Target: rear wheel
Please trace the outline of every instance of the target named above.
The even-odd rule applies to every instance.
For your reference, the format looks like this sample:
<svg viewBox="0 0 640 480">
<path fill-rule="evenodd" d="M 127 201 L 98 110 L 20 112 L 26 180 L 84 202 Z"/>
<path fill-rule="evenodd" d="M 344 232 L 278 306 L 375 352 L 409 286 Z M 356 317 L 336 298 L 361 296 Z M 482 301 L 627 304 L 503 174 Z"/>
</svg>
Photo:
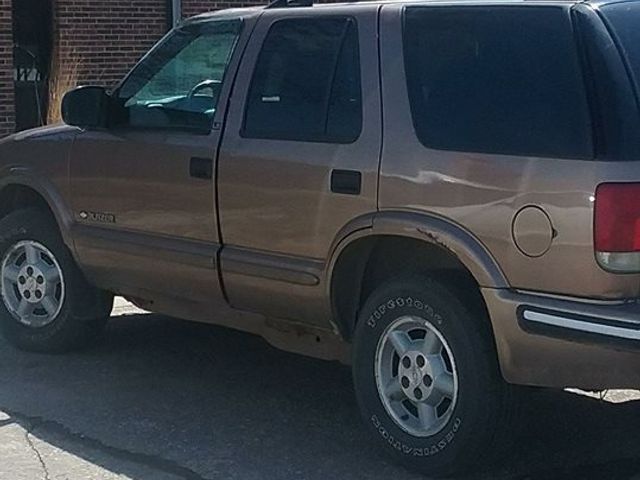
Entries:
<svg viewBox="0 0 640 480">
<path fill-rule="evenodd" d="M 60 352 L 80 347 L 96 337 L 104 326 L 111 310 L 112 296 L 89 285 L 75 263 L 69 251 L 63 243 L 56 224 L 46 213 L 33 207 L 11 213 L 0 221 L 0 265 L 0 328 L 9 341 L 22 349 L 45 352 Z"/>
<path fill-rule="evenodd" d="M 428 278 L 408 278 L 389 282 L 375 290 L 362 309 L 355 335 L 353 367 L 357 399 L 366 423 L 378 444 L 404 465 L 431 475 L 446 475 L 463 472 L 492 457 L 500 443 L 508 421 L 509 389 L 500 376 L 488 321 L 480 310 L 472 312 L 445 287 Z"/>
</svg>

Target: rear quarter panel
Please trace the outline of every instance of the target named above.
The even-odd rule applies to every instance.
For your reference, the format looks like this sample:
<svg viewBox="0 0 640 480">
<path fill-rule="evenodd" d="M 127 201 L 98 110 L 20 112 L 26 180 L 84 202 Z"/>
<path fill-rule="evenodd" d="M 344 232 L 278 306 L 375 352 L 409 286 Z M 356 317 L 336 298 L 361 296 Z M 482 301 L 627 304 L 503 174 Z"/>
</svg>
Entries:
<svg viewBox="0 0 640 480">
<path fill-rule="evenodd" d="M 595 189 L 600 182 L 640 181 L 640 165 L 634 162 L 619 163 L 498 155 L 431 150 L 423 146 L 415 136 L 407 93 L 402 52 L 402 6 L 384 6 L 381 21 L 381 52 L 385 134 L 381 172 L 379 200 L 380 210 L 402 210 L 426 213 L 443 217 L 467 230 L 485 246 L 500 266 L 512 288 L 571 296 L 607 299 L 636 297 L 639 293 L 640 276 L 611 274 L 603 270 L 595 260 L 593 244 L 593 212 Z M 540 207 L 548 216 L 555 232 L 550 248 L 541 256 L 533 258 L 522 253 L 513 242 L 512 229 L 514 218 L 524 206 Z"/>
</svg>

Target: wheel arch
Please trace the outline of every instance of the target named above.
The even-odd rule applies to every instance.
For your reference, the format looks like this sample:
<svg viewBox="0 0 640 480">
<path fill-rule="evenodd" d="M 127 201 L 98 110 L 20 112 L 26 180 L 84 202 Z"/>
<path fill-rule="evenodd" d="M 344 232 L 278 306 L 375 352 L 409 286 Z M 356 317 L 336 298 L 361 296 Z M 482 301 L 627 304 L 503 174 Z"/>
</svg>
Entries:
<svg viewBox="0 0 640 480">
<path fill-rule="evenodd" d="M 36 207 L 46 212 L 56 223 L 66 245 L 73 251 L 70 232 L 72 221 L 72 216 L 57 188 L 49 180 L 37 178 L 25 169 L 23 170 L 14 169 L 12 174 L 0 178 L 0 218 L 3 218 L 10 213 L 21 208 Z"/>
<path fill-rule="evenodd" d="M 406 273 L 435 274 L 464 297 L 467 302 L 487 308 L 480 292 L 480 287 L 507 288 L 508 282 L 496 261 L 480 240 L 461 226 L 439 216 L 425 213 L 395 211 L 372 214 L 367 222 L 357 218 L 352 229 L 345 227 L 342 235 L 334 242 L 327 268 L 327 294 L 330 299 L 334 325 L 345 339 L 350 341 L 360 307 L 371 291 L 384 279 Z"/>
</svg>

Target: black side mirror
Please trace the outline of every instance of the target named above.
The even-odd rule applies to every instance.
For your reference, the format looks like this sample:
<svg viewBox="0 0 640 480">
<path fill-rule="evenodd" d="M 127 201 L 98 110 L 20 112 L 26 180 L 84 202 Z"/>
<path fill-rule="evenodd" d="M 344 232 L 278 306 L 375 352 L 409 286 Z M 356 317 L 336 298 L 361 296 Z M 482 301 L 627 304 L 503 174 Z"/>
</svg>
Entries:
<svg viewBox="0 0 640 480">
<path fill-rule="evenodd" d="M 96 86 L 85 86 L 76 88 L 66 93 L 62 101 L 62 117 L 65 123 L 69 125 L 85 128 L 95 128 L 106 127 L 107 123 L 107 116 L 109 108 L 110 98 L 105 88 Z"/>
</svg>

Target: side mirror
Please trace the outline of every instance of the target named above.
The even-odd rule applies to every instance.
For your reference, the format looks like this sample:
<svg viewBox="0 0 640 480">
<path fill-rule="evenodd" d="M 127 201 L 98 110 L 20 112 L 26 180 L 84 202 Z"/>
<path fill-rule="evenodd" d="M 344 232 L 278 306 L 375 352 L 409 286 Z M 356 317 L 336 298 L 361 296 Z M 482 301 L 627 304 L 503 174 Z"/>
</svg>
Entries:
<svg viewBox="0 0 640 480">
<path fill-rule="evenodd" d="M 69 125 L 85 128 L 98 128 L 107 126 L 107 116 L 110 100 L 105 88 L 96 86 L 85 86 L 76 88 L 66 93 L 63 98 L 62 103 L 62 117 L 64 122 Z"/>
</svg>

